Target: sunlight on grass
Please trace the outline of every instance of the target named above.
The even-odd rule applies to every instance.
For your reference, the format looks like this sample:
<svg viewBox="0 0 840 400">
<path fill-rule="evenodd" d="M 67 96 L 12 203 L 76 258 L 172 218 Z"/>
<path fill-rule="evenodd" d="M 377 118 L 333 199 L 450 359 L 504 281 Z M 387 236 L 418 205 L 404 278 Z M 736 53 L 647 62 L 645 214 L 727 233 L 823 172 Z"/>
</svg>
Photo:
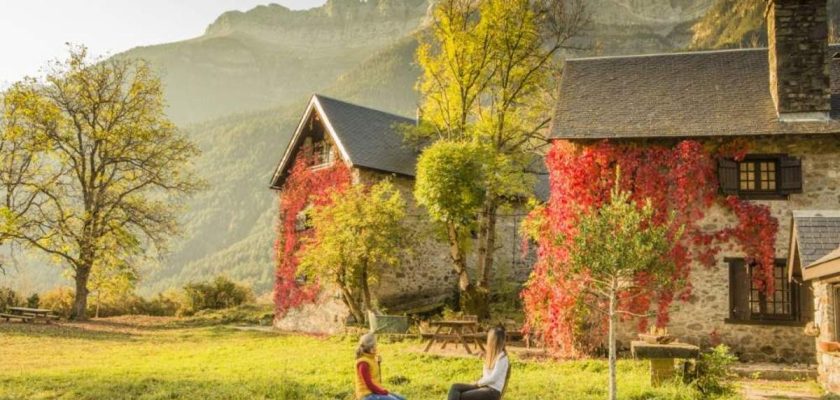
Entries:
<svg viewBox="0 0 840 400">
<path fill-rule="evenodd" d="M 0 324 L 0 345 L 3 368 L 0 368 L 0 399 L 178 399 L 351 399 L 354 338 L 319 338 L 259 332 L 245 332 L 223 327 L 168 327 L 95 330 L 72 327 L 46 327 Z M 442 358 L 421 353 L 417 342 L 389 343 L 381 343 L 384 379 L 389 388 L 412 399 L 443 399 L 450 384 L 457 381 L 473 382 L 480 373 L 480 360 L 467 358 Z M 606 397 L 606 363 L 596 360 L 565 362 L 524 362 L 514 358 L 512 381 L 507 399 L 602 399 Z M 648 385 L 647 365 L 641 362 L 621 361 L 619 367 L 620 399 L 693 399 L 694 394 L 681 385 L 653 389 Z"/>
</svg>

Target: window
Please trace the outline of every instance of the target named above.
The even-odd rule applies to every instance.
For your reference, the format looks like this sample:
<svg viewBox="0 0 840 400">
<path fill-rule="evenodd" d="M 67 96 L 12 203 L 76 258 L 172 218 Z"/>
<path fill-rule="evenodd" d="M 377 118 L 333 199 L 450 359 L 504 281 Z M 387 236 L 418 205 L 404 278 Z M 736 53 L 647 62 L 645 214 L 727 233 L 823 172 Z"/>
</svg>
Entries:
<svg viewBox="0 0 840 400">
<path fill-rule="evenodd" d="M 316 143 L 313 147 L 313 167 L 320 167 L 332 164 L 334 160 L 333 152 L 333 148 L 331 144 L 325 141 L 321 141 Z"/>
<path fill-rule="evenodd" d="M 733 194 L 744 198 L 767 199 L 786 199 L 789 194 L 802 192 L 802 172 L 800 160 L 784 155 L 747 155 L 743 160 L 737 161 L 729 159 L 720 159 L 718 171 L 721 190 L 724 194 Z"/>
<path fill-rule="evenodd" d="M 765 293 L 765 291 L 755 285 L 755 281 L 752 278 L 757 265 L 753 264 L 749 266 L 750 282 L 750 313 L 753 318 L 762 320 L 769 319 L 776 319 L 789 320 L 794 319 L 793 295 L 790 283 L 787 278 L 786 270 L 786 266 L 778 264 L 774 266 L 774 291 L 772 295 Z"/>
<path fill-rule="evenodd" d="M 750 191 L 772 192 L 776 190 L 777 186 L 777 161 L 773 160 L 765 160 L 763 161 L 744 161 L 739 163 L 739 190 L 743 192 Z"/>
<path fill-rule="evenodd" d="M 792 282 L 788 277 L 786 260 L 777 260 L 774 266 L 774 292 L 770 295 L 755 284 L 753 277 L 759 267 L 755 264 L 746 264 L 743 259 L 729 259 L 730 269 L 730 316 L 727 322 L 754 323 L 772 324 L 777 323 L 799 324 L 811 316 L 804 314 L 801 306 L 804 302 L 806 305 L 811 292 L 801 284 L 801 279 L 795 276 Z"/>
</svg>

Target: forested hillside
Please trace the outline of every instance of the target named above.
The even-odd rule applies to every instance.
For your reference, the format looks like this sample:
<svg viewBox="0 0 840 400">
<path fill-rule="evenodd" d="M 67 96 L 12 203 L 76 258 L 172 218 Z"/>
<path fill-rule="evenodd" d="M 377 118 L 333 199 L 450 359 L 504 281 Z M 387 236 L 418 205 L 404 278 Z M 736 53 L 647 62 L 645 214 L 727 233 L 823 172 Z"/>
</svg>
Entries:
<svg viewBox="0 0 840 400">
<path fill-rule="evenodd" d="M 173 245 L 172 253 L 157 266 L 145 268 L 141 291 L 151 293 L 221 273 L 253 284 L 258 292 L 270 290 L 273 282 L 272 252 L 276 194 L 268 189 L 268 180 L 287 143 L 310 95 L 317 92 L 412 117 L 418 100 L 413 86 L 420 72 L 414 61 L 416 34 L 422 27 L 430 0 L 329 0 L 325 6 L 306 11 L 292 11 L 277 5 L 258 7 L 248 12 L 226 12 L 210 25 L 201 37 L 181 42 L 136 48 L 118 56 L 147 58 L 163 75 L 171 117 L 196 140 L 204 152 L 197 166 L 211 187 L 186 204 L 183 239 Z M 754 12 L 747 2 L 763 3 L 759 0 L 741 0 L 745 13 L 710 15 L 722 12 L 730 0 L 588 0 L 591 23 L 575 43 L 581 50 L 565 54 L 577 56 L 665 52 L 688 48 L 693 42 L 696 47 L 719 47 L 717 39 L 698 39 L 712 21 L 722 21 L 704 37 L 719 38 L 734 20 L 749 19 Z M 45 275 L 61 280 L 59 269 L 40 261 L 26 266 L 32 272 L 25 277 L 6 276 L 6 281 L 25 280 L 36 289 L 56 283 Z"/>
<path fill-rule="evenodd" d="M 767 2 L 766 0 L 717 0 L 706 13 L 693 27 L 694 35 L 691 45 L 691 49 L 710 49 L 729 48 L 762 47 L 767 45 L 767 36 L 764 16 Z M 840 0 L 828 0 L 828 10 L 833 39 L 837 40 L 837 28 L 840 21 Z"/>
</svg>

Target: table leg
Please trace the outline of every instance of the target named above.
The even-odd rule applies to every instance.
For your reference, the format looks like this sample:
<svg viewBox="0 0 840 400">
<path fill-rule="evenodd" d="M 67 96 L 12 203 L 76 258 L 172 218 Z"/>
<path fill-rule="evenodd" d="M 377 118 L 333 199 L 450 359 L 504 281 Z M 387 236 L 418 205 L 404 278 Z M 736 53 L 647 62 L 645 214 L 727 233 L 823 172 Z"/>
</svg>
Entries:
<svg viewBox="0 0 840 400">
<path fill-rule="evenodd" d="M 448 338 L 443 338 L 443 344 L 441 348 L 444 351 L 449 341 L 449 338 L 447 337 Z M 447 328 L 447 332 L 446 334 L 447 336 L 452 335 L 453 333 L 453 329 L 451 326 Z"/>
<path fill-rule="evenodd" d="M 428 343 L 424 350 L 424 352 L 428 352 L 434 343 L 442 328 L 442 326 L 438 326 L 436 330 L 432 335 L 430 338 Z"/>
<path fill-rule="evenodd" d="M 662 359 L 650 359 L 651 379 L 651 385 L 655 387 L 661 386 L 664 383 L 672 380 L 675 374 L 674 367 L 674 358 L 664 358 Z"/>
<path fill-rule="evenodd" d="M 463 335 L 464 331 L 463 328 L 458 328 L 456 331 L 456 335 L 468 354 L 472 356 L 472 352 L 468 344 Z"/>
</svg>

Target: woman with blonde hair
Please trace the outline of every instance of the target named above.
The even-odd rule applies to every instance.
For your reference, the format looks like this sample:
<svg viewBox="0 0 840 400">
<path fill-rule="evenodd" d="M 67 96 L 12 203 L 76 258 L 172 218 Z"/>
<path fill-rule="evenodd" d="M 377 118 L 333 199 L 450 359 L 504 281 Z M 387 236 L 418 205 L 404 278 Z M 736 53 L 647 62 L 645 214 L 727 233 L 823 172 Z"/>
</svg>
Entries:
<svg viewBox="0 0 840 400">
<path fill-rule="evenodd" d="M 376 352 L 377 348 L 375 335 L 372 332 L 364 335 L 360 338 L 359 345 L 356 351 L 355 374 L 355 392 L 357 400 L 407 400 L 399 395 L 391 393 L 387 390 L 381 387 L 381 359 Z"/>
<path fill-rule="evenodd" d="M 454 384 L 449 391 L 448 400 L 499 400 L 504 391 L 510 367 L 505 347 L 506 343 L 506 335 L 503 327 L 497 327 L 488 332 L 485 357 L 482 377 L 476 384 Z"/>
</svg>

